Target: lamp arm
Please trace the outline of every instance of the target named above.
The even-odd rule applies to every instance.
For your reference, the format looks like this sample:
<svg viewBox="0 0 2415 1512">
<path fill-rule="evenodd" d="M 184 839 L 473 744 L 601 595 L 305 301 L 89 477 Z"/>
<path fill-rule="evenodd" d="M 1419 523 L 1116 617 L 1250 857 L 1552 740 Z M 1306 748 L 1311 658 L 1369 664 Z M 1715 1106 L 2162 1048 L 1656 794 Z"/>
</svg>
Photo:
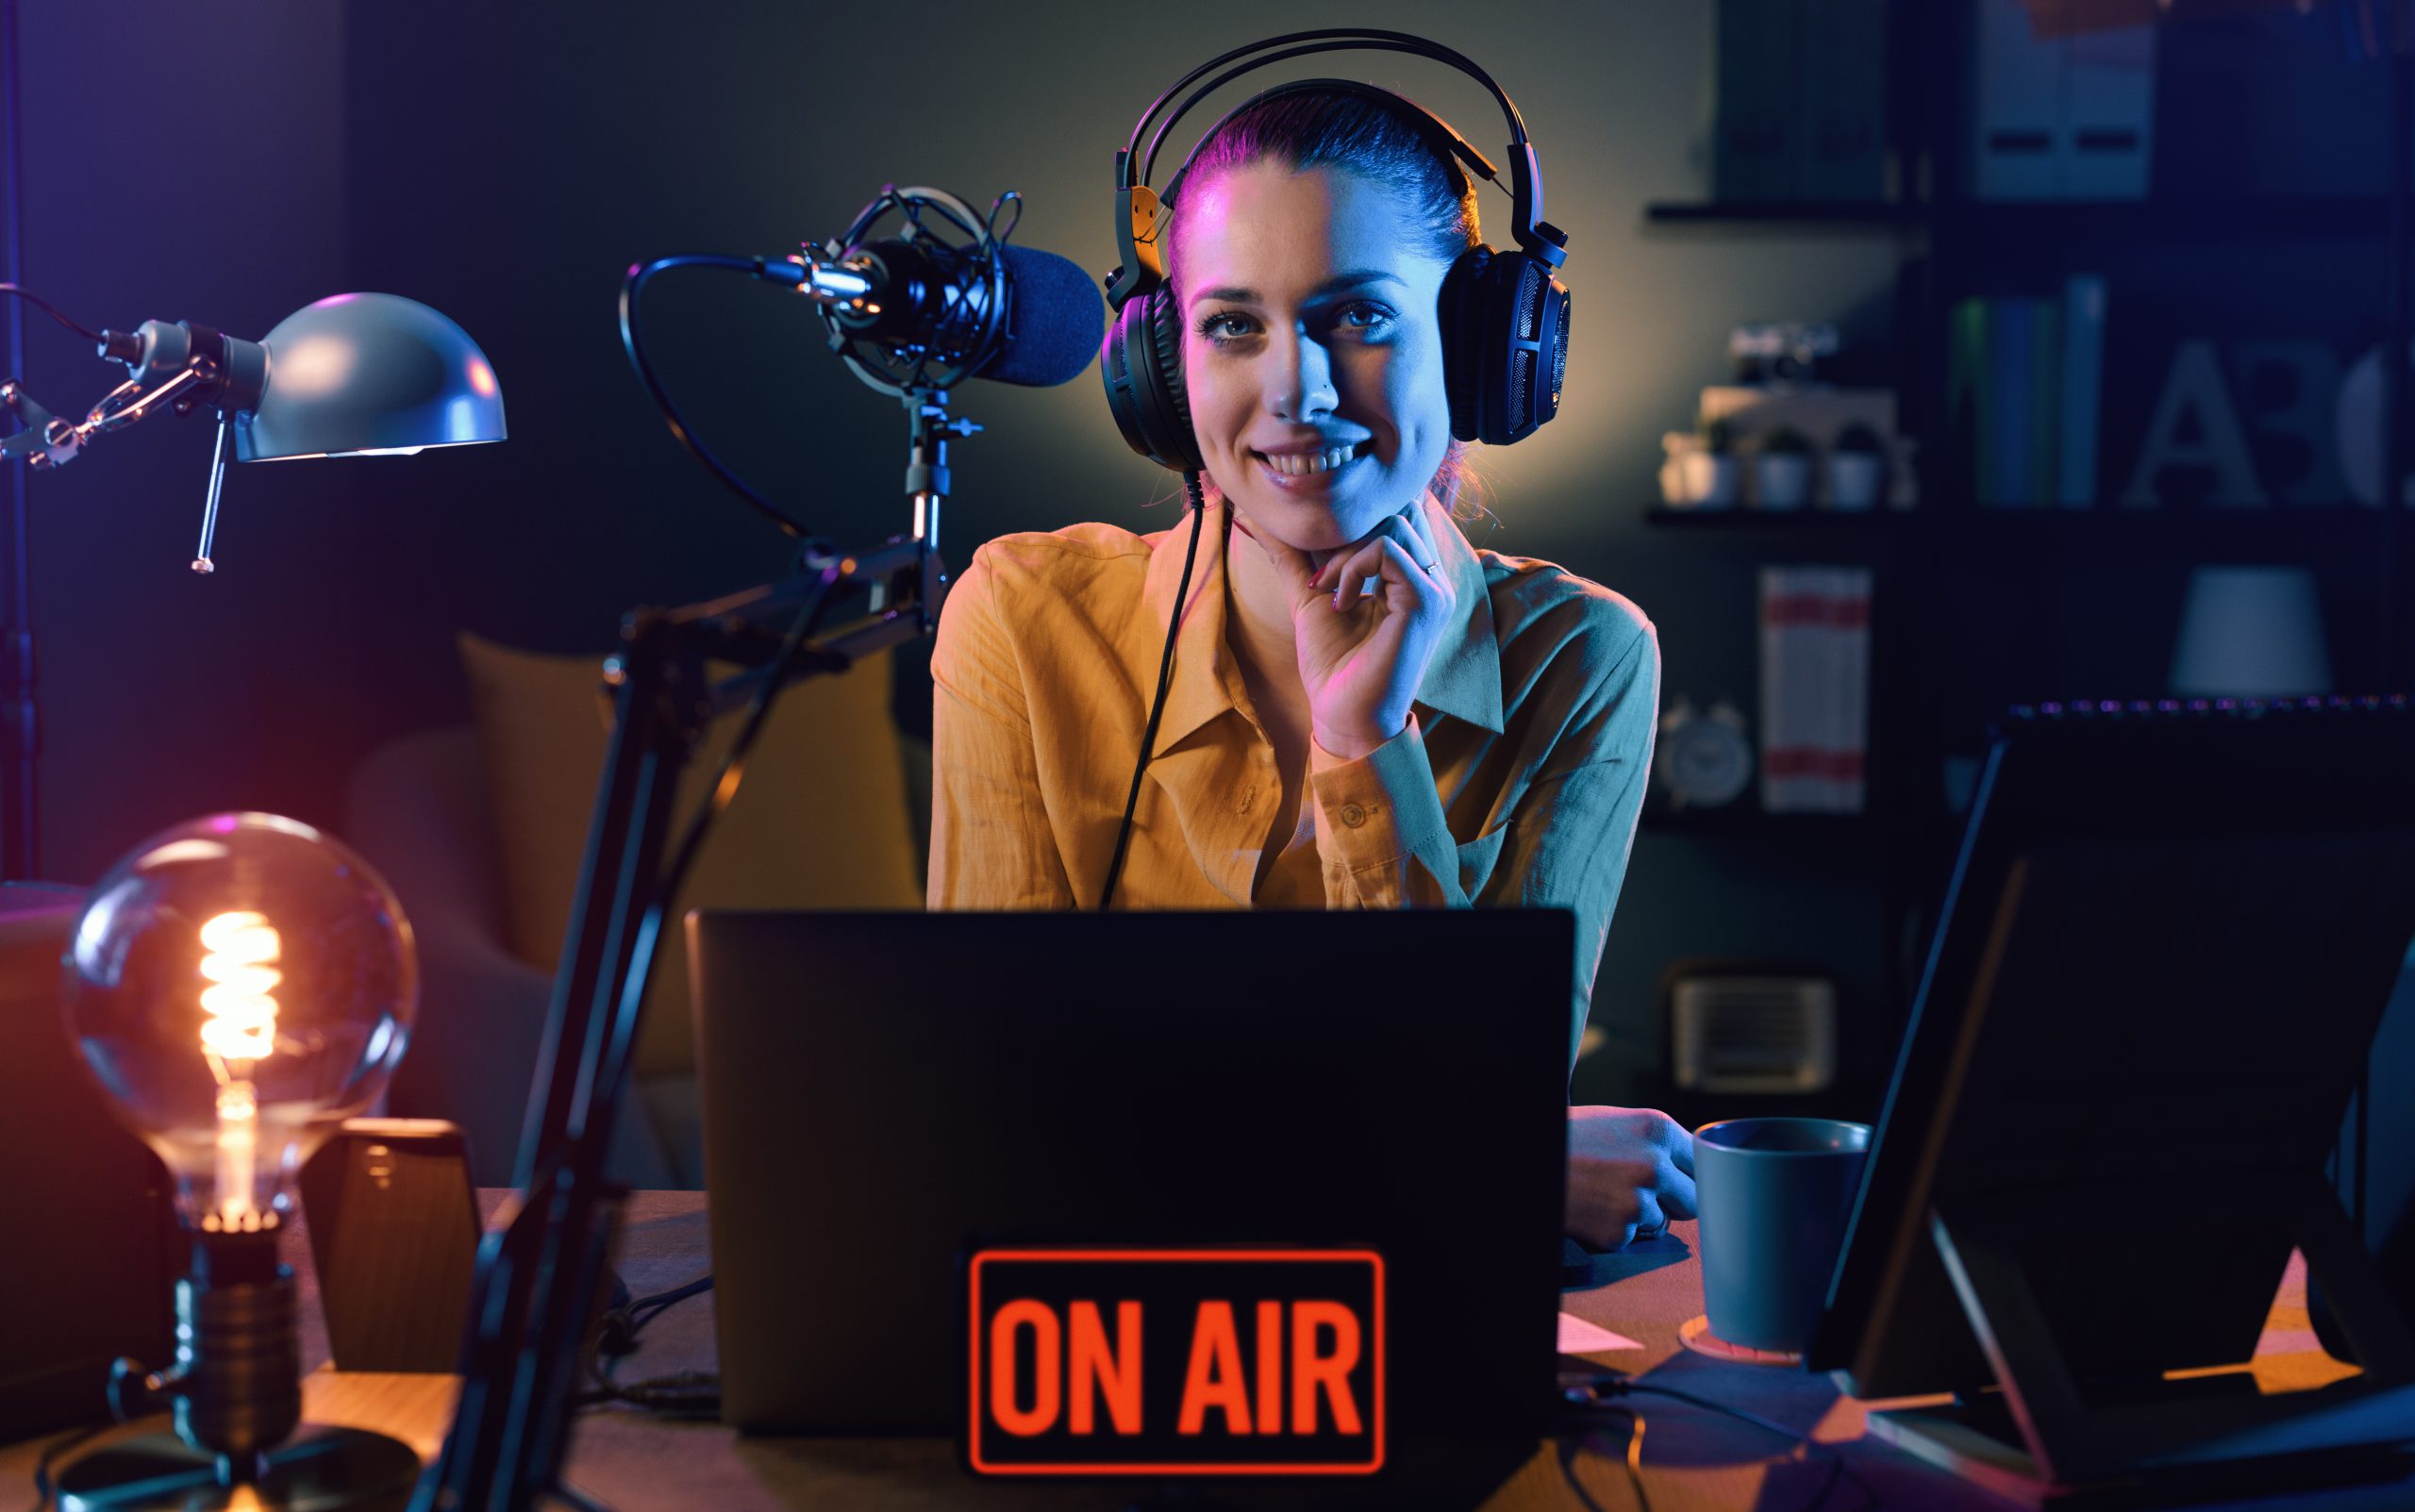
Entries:
<svg viewBox="0 0 2415 1512">
<path fill-rule="evenodd" d="M 132 377 L 117 386 L 93 406 L 82 422 L 73 424 L 55 418 L 11 379 L 0 384 L 0 407 L 25 423 L 25 427 L 0 443 L 0 457 L 24 457 L 35 468 L 58 467 L 79 456 L 85 442 L 92 437 L 125 429 L 151 416 L 165 403 L 178 414 L 188 413 L 219 380 L 217 364 L 200 357 L 146 390 Z"/>
</svg>

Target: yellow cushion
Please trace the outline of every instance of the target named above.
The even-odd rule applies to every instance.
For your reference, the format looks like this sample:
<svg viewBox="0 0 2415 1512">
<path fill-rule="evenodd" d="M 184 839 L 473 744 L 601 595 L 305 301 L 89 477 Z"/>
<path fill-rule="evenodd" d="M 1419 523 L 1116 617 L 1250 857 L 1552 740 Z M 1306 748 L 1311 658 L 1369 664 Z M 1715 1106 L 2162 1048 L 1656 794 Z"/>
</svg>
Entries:
<svg viewBox="0 0 2415 1512">
<path fill-rule="evenodd" d="M 719 906 L 796 908 L 910 908 L 922 906 L 900 739 L 890 713 L 890 661 L 884 655 L 861 661 L 843 674 L 812 678 L 782 691 L 745 765 L 743 785 L 712 828 L 676 901 L 674 922 L 691 907 Z M 468 677 L 497 842 L 510 950 L 534 966 L 555 970 L 565 935 L 609 734 L 609 711 L 600 693 L 602 657 L 529 653 L 462 634 L 458 641 Z M 659 944 L 634 1062 L 640 1076 L 693 1071 L 684 928 L 674 925 Z M 664 840 L 665 859 L 704 799 L 744 715 L 737 711 L 714 722 L 684 772 L 674 821 Z"/>
</svg>

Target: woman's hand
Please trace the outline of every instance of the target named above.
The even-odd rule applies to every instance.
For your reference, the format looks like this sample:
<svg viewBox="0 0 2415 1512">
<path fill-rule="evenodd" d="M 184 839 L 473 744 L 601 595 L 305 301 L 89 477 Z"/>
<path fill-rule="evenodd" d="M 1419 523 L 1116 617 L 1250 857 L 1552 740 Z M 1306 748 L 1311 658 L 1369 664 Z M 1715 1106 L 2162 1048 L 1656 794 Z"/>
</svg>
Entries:
<svg viewBox="0 0 2415 1512">
<path fill-rule="evenodd" d="M 1695 1217 L 1692 1137 L 1664 1112 L 1594 1105 L 1569 1107 L 1565 1231 L 1593 1250 L 1615 1250 L 1634 1241 L 1640 1229 L 1651 1238 L 1671 1220 Z"/>
<path fill-rule="evenodd" d="M 1456 595 L 1427 533 L 1423 498 L 1403 513 L 1389 517 L 1367 536 L 1321 560 L 1264 535 L 1254 535 L 1290 590 L 1298 668 L 1310 708 L 1313 738 L 1327 754 L 1356 760 L 1403 732 L 1414 696 L 1455 608 Z M 1368 579 L 1379 579 L 1379 590 L 1371 596 L 1363 591 Z"/>
</svg>

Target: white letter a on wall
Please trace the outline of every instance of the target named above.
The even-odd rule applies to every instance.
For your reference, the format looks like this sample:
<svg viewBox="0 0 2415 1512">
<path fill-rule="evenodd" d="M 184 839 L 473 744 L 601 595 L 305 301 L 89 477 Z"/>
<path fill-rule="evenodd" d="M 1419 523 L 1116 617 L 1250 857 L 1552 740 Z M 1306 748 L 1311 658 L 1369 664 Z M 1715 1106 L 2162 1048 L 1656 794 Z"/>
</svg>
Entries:
<svg viewBox="0 0 2415 1512">
<path fill-rule="evenodd" d="M 2185 341 L 2177 349 L 2128 484 L 2119 501 L 2124 507 L 2157 507 L 2165 501 L 2156 484 L 2169 469 L 2188 469 L 2211 475 L 2211 485 L 2201 495 L 2207 505 L 2260 507 L 2269 502 L 2257 480 L 2244 434 L 2210 341 Z"/>
</svg>

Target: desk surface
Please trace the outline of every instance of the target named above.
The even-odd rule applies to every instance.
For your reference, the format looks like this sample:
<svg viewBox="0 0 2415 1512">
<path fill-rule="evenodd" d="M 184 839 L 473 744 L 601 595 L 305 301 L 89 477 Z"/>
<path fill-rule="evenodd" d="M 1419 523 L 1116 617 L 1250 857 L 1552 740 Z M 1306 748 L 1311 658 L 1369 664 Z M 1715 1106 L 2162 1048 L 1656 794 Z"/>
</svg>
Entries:
<svg viewBox="0 0 2415 1512">
<path fill-rule="evenodd" d="M 820 1508 L 1120 1509 L 1131 1500 L 1106 1484 L 988 1485 L 967 1480 L 946 1440 L 744 1438 L 718 1424 L 667 1422 L 629 1409 L 606 1406 L 581 1416 L 571 1454 L 570 1479 L 623 1512 Z M 1889 1508 L 2001 1507 L 2005 1504 L 1862 1435 L 1866 1404 L 1840 1394 L 1828 1377 L 1713 1360 L 1680 1346 L 1678 1328 L 1703 1307 L 1690 1223 L 1677 1223 L 1670 1238 L 1598 1262 L 1599 1286 L 1565 1296 L 1564 1310 L 1640 1341 L 1642 1348 L 1590 1354 L 1594 1361 L 1774 1419 L 1821 1441 L 1840 1444 L 1856 1474 Z M 1826 1474 L 1824 1464 L 1760 1431 L 1684 1404 L 1645 1398 L 1642 1477 L 1655 1509 L 1758 1508 L 1785 1512 L 1812 1504 Z M 305 1378 L 307 1421 L 380 1429 L 432 1454 L 444 1431 L 454 1399 L 451 1377 L 337 1372 L 321 1367 Z M 1547 1443 L 1479 1504 L 1488 1512 L 1612 1512 L 1638 1504 L 1622 1463 L 1624 1437 L 1615 1428 L 1585 1445 L 1563 1472 L 1559 1454 Z M 647 1192 L 631 1200 L 617 1266 L 636 1295 L 666 1290 L 710 1270 L 703 1193 Z M 2315 1385 L 2345 1371 L 2320 1352 L 2306 1318 L 2302 1270 L 2294 1264 L 2277 1300 L 2254 1368 L 2272 1386 Z M 624 1381 L 714 1365 L 712 1299 L 709 1293 L 673 1306 L 645 1330 L 642 1349 L 621 1367 Z M 305 1238 L 296 1227 L 287 1245 L 304 1293 L 305 1366 L 328 1357 Z M 0 1505 L 29 1504 L 33 1468 L 46 1438 L 0 1447 Z M 2414 1487 L 2360 1487 L 2320 1499 L 2327 1509 L 2405 1508 Z M 1869 1500 L 1844 1482 L 1825 1501 L 1836 1512 L 1857 1512 Z M 2308 1505 L 2309 1498 L 2273 1498 L 2222 1505 L 2277 1509 Z M 117 1433 L 165 1427 L 158 1419 Z"/>
</svg>

